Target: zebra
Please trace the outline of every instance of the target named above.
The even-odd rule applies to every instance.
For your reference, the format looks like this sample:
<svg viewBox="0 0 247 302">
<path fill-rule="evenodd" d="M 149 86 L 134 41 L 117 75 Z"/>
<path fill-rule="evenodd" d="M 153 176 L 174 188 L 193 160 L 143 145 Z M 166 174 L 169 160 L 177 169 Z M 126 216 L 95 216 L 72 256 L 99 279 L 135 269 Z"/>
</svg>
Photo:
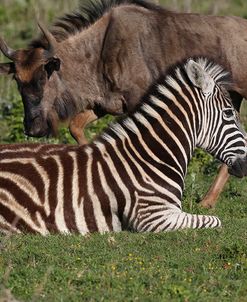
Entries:
<svg viewBox="0 0 247 302">
<path fill-rule="evenodd" d="M 44 235 L 51 233 L 76 233 L 85 234 L 91 232 L 117 232 L 128 229 L 138 232 L 154 232 L 169 231 L 187 228 L 213 228 L 222 226 L 219 217 L 186 213 L 182 209 L 182 196 L 187 168 L 195 147 L 200 147 L 228 165 L 230 173 L 239 177 L 247 176 L 247 152 L 244 136 L 227 90 L 232 85 L 229 73 L 222 67 L 206 58 L 193 58 L 177 64 L 165 73 L 151 87 L 143 98 L 143 102 L 135 112 L 113 124 L 101 135 L 91 143 L 85 146 L 77 146 L 29 144 L 4 145 L 0 147 L 0 230 L 4 233 L 36 233 Z"/>
</svg>

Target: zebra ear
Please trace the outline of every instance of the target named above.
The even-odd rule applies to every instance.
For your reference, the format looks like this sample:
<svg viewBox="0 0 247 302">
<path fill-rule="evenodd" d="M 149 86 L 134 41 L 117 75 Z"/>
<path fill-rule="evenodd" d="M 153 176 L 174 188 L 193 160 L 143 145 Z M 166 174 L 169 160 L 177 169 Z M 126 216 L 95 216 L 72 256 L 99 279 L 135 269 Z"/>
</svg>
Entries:
<svg viewBox="0 0 247 302">
<path fill-rule="evenodd" d="M 212 77 L 196 62 L 191 59 L 187 62 L 187 63 L 186 67 L 188 76 L 191 81 L 196 87 L 200 88 L 203 92 L 208 94 L 213 92 L 213 89 L 215 85 L 215 83 Z"/>
</svg>

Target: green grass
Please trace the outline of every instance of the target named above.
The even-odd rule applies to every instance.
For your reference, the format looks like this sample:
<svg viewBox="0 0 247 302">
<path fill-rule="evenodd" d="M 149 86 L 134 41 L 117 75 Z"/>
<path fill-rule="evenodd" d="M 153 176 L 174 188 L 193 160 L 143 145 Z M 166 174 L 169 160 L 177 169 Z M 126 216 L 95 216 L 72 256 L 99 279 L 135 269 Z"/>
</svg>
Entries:
<svg viewBox="0 0 247 302">
<path fill-rule="evenodd" d="M 17 297 L 24 300 L 30 300 L 36 298 L 40 301 L 106 301 L 208 301 L 216 301 L 216 297 L 221 297 L 221 301 L 238 301 L 247 296 L 246 272 L 247 268 L 246 252 L 247 244 L 242 242 L 244 235 L 246 239 L 247 232 L 242 230 L 241 223 L 237 222 L 234 232 L 230 226 L 221 230 L 185 231 L 166 234 L 133 234 L 125 232 L 120 234 L 101 235 L 97 234 L 84 238 L 76 236 L 51 236 L 43 239 L 34 236 L 14 237 L 6 244 L 5 251 L 2 255 L 1 266 L 9 266 L 10 270 L 5 276 L 6 280 L 4 285 L 10 287 Z"/>
<path fill-rule="evenodd" d="M 192 161 L 187 178 L 184 207 L 189 212 L 217 215 L 221 218 L 223 225 L 222 229 L 206 230 L 186 230 L 168 233 L 154 234 L 140 234 L 127 232 L 104 234 L 93 234 L 85 237 L 73 235 L 71 236 L 55 235 L 44 237 L 31 235 L 6 237 L 2 237 L 0 259 L 0 276 L 3 289 L 9 288 L 14 296 L 21 301 L 208 301 L 247 301 L 247 206 L 246 201 L 247 179 L 239 180 L 233 177 L 222 195 L 216 208 L 211 210 L 200 209 L 195 201 L 202 196 L 216 171 L 209 159 L 207 166 L 197 160 Z"/>
</svg>

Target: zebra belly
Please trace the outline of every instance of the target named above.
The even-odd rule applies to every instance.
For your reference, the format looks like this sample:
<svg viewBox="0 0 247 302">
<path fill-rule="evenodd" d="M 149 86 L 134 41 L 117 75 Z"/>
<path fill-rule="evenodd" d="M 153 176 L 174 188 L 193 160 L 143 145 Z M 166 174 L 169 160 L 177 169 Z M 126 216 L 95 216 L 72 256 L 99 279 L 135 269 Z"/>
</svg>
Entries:
<svg viewBox="0 0 247 302">
<path fill-rule="evenodd" d="M 96 204 L 93 196 L 88 199 L 81 200 L 80 203 L 72 204 L 71 199 L 67 202 L 53 204 L 49 209 L 49 214 L 45 209 L 44 204 L 44 200 L 40 200 L 40 205 L 34 205 L 34 200 L 29 200 L 29 205 L 21 202 L 21 200 L 9 192 L 0 188 L 0 230 L 5 233 L 12 232 L 24 232 L 38 233 L 44 235 L 51 233 L 63 233 L 67 234 L 72 233 L 79 233 L 83 235 L 90 232 L 95 232 L 97 231 L 101 233 L 112 231 L 117 232 L 122 230 L 122 226 L 117 213 L 111 212 L 111 208 L 107 216 L 103 211 L 100 204 Z M 69 206 L 65 204 L 71 204 Z"/>
</svg>

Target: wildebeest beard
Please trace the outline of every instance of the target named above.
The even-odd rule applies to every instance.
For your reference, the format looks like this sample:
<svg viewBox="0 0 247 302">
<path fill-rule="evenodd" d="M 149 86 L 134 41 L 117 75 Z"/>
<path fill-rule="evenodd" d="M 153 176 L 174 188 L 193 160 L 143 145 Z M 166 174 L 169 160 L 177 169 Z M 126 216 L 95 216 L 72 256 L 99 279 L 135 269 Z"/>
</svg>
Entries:
<svg viewBox="0 0 247 302">
<path fill-rule="evenodd" d="M 77 108 L 76 103 L 73 97 L 70 92 L 66 90 L 66 91 L 62 93 L 60 97 L 56 97 L 54 101 L 53 110 L 48 114 L 48 118 L 47 122 L 50 130 L 50 134 L 55 135 L 57 135 L 58 129 L 58 121 L 60 121 L 64 122 L 68 120 L 78 112 Z"/>
</svg>

